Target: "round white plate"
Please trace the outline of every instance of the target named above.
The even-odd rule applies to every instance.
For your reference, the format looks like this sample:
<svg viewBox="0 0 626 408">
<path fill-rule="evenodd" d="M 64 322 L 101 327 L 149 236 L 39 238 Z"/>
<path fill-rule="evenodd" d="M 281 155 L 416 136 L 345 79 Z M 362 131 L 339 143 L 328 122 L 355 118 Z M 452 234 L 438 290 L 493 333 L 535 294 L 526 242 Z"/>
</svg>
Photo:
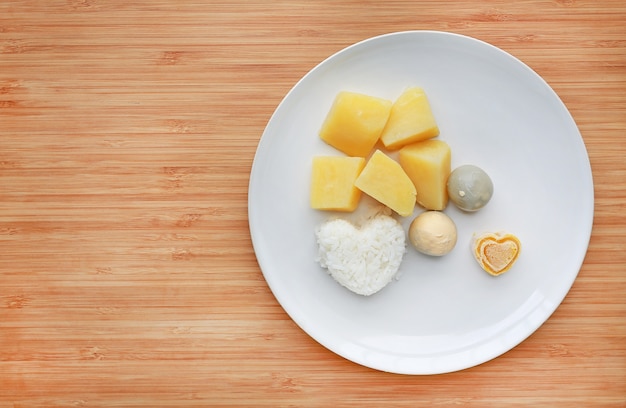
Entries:
<svg viewBox="0 0 626 408">
<path fill-rule="evenodd" d="M 323 61 L 300 80 L 279 105 L 263 133 L 254 159 L 249 188 L 249 221 L 254 250 L 267 283 L 286 312 L 307 333 L 326 348 L 354 362 L 383 371 L 408 374 L 431 374 L 455 371 L 478 365 L 502 354 L 519 344 L 548 319 L 570 290 L 584 259 L 592 228 L 594 199 L 591 170 L 583 140 L 568 110 L 547 83 L 526 65 L 498 48 L 472 38 L 444 32 L 416 31 L 387 34 L 354 44 Z M 309 206 L 311 159 L 316 154 L 341 154 L 320 140 L 317 134 L 336 94 L 343 89 L 393 99 L 409 86 L 419 86 L 425 89 L 440 129 L 440 138 L 452 147 L 452 167 L 472 163 L 486 170 L 494 182 L 495 192 L 490 204 L 475 214 L 463 213 L 450 204 L 445 211 L 457 223 L 458 244 L 450 254 L 440 258 L 425 257 L 409 246 L 400 270 L 401 277 L 370 298 L 356 295 L 339 285 L 316 262 L 315 227 L 336 214 L 312 210 Z M 474 232 L 506 230 L 518 235 L 522 243 L 522 254 L 511 270 L 497 279 L 482 271 L 471 255 L 470 240 Z M 406 229 L 414 217 L 399 218 Z"/>
</svg>

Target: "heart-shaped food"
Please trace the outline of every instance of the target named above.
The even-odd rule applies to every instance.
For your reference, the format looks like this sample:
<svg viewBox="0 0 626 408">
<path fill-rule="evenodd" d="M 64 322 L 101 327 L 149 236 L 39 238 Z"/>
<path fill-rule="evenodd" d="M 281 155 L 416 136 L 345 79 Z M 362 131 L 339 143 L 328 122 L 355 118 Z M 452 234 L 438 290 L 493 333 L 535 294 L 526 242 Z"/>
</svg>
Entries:
<svg viewBox="0 0 626 408">
<path fill-rule="evenodd" d="M 316 232 L 317 241 L 319 248 L 318 261 L 338 283 L 355 293 L 366 296 L 372 295 L 382 289 L 396 276 L 406 250 L 406 242 L 404 229 L 399 222 L 389 215 L 379 214 L 363 223 L 360 228 L 355 227 L 352 223 L 344 219 L 336 219 L 330 220 L 321 225 Z"/>
<path fill-rule="evenodd" d="M 521 244 L 519 240 L 515 235 L 505 232 L 498 232 L 496 233 L 486 233 L 479 235 L 475 235 L 472 243 L 473 255 L 481 267 L 488 273 L 494 276 L 498 276 L 509 270 L 518 258 L 521 251 Z"/>
</svg>

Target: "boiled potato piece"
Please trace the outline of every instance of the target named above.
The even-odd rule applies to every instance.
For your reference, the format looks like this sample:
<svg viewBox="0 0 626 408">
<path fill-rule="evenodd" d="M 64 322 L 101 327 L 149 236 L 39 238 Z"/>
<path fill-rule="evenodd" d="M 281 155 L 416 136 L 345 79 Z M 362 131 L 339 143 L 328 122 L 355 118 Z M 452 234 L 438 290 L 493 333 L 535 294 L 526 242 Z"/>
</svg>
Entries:
<svg viewBox="0 0 626 408">
<path fill-rule="evenodd" d="M 310 204 L 313 209 L 343 211 L 354 211 L 358 205 L 361 195 L 361 191 L 354 186 L 355 181 L 361 172 L 365 165 L 365 159 L 360 157 L 349 157 L 317 156 L 313 158 L 311 183 L 310 190 Z"/>
<path fill-rule="evenodd" d="M 441 140 L 430 139 L 403 147 L 399 152 L 399 161 L 402 167 L 413 183 L 416 189 L 416 198 L 418 203 L 425 208 L 429 210 L 442 210 L 446 208 L 449 196 L 448 197 L 447 181 L 451 171 L 451 150 L 448 144 Z"/>
<path fill-rule="evenodd" d="M 370 154 L 378 140 L 390 114 L 392 102 L 385 99 L 357 93 L 343 91 L 338 93 L 319 133 L 320 138 L 330 145 L 350 156 L 365 157 Z"/>
<path fill-rule="evenodd" d="M 393 104 L 389 118 L 383 131 L 380 138 L 385 147 L 390 150 L 396 150 L 406 145 L 431 138 L 439 135 L 439 128 L 433 115 L 431 109 L 428 99 L 423 89 L 418 87 L 413 87 L 405 90 Z"/>
<path fill-rule="evenodd" d="M 376 150 L 368 161 L 361 173 L 355 182 L 355 186 L 362 191 L 393 210 L 402 216 L 407 216 L 411 215 L 414 209 L 416 200 L 416 191 L 413 184 L 399 163 L 388 156 L 380 150 Z"/>
</svg>

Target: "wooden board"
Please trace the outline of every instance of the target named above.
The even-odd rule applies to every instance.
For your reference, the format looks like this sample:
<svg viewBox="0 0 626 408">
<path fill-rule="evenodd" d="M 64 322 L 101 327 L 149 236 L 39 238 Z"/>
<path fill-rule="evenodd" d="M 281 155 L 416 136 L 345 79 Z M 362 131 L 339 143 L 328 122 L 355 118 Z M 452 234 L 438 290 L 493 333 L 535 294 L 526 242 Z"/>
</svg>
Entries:
<svg viewBox="0 0 626 408">
<path fill-rule="evenodd" d="M 0 407 L 372 406 L 585 406 L 626 407 L 626 138 L 626 5 L 622 0 L 486 1 L 191 1 L 3 0 L 0 4 Z M 258 267 L 248 232 L 247 187 L 256 145 L 275 107 L 300 77 L 326 57 L 348 45 L 379 34 L 416 29 L 451 31 L 483 39 L 517 56 L 547 80 L 569 108 L 580 129 L 589 152 L 595 183 L 595 221 L 587 258 L 569 295 L 549 320 L 522 344 L 495 360 L 461 372 L 432 376 L 402 376 L 375 371 L 344 360 L 316 343 L 289 319 L 269 290 Z"/>
</svg>

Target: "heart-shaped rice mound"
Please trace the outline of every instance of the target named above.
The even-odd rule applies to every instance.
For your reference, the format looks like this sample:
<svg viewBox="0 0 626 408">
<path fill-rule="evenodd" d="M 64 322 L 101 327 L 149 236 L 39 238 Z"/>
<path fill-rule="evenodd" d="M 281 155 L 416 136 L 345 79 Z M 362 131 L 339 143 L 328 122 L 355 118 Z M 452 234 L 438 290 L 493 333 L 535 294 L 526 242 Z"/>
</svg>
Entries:
<svg viewBox="0 0 626 408">
<path fill-rule="evenodd" d="M 396 276 L 406 250 L 406 244 L 405 231 L 398 221 L 392 217 L 384 214 L 378 214 L 364 223 L 359 229 L 345 219 L 336 219 L 328 221 L 321 225 L 316 232 L 317 241 L 319 248 L 318 261 L 338 283 L 355 293 L 366 296 L 372 295 L 386 286 Z"/>
</svg>

